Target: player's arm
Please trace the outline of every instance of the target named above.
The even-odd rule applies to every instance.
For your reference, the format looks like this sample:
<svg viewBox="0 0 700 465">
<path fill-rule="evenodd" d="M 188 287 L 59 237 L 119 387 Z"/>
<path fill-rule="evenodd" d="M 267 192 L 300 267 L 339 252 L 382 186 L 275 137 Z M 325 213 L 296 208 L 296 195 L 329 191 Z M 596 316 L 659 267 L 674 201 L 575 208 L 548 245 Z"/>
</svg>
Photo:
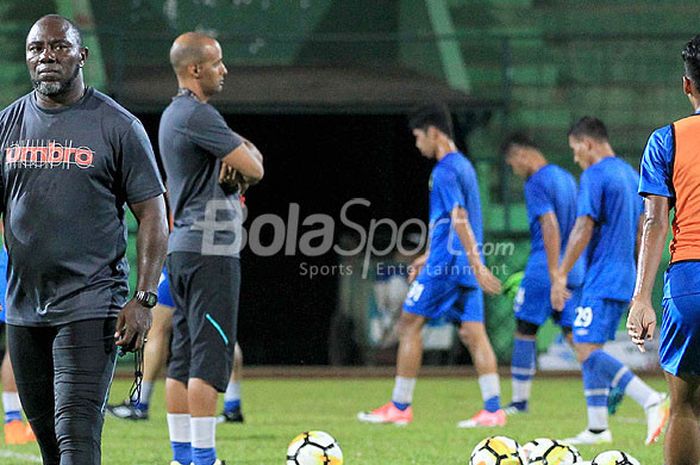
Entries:
<svg viewBox="0 0 700 465">
<path fill-rule="evenodd" d="M 241 144 L 225 156 L 222 160 L 223 164 L 238 172 L 245 177 L 248 184 L 251 185 L 260 181 L 264 175 L 264 170 L 262 160 L 262 155 L 258 149 L 253 144 L 246 140 Z"/>
<path fill-rule="evenodd" d="M 639 218 L 638 223 L 636 240 L 635 249 L 635 258 L 638 259 L 641 248 L 641 242 L 643 231 L 645 219 L 645 214 L 641 214 Z"/>
<path fill-rule="evenodd" d="M 128 205 L 138 222 L 137 245 L 137 260 L 138 266 L 137 291 L 145 291 L 156 292 L 165 256 L 167 252 L 168 226 L 164 196 L 160 195 L 144 201 Z M 152 320 L 151 309 L 145 307 L 135 299 L 131 299 L 119 314 L 117 322 L 116 344 L 127 351 L 140 349 L 143 345 L 145 336 L 150 328 Z"/>
<path fill-rule="evenodd" d="M 462 207 L 456 206 L 451 211 L 452 226 L 457 234 L 466 253 L 469 264 L 473 271 L 481 289 L 488 294 L 493 295 L 500 294 L 502 285 L 499 279 L 482 263 L 476 239 L 468 219 L 466 210 Z"/>
<path fill-rule="evenodd" d="M 538 220 L 540 224 L 548 265 L 548 271 L 550 279 L 555 275 L 558 268 L 560 254 L 561 252 L 561 238 L 558 220 L 554 212 L 549 212 L 540 216 Z"/>
<path fill-rule="evenodd" d="M 569 298 L 570 294 L 566 287 L 567 283 L 567 276 L 591 240 L 595 225 L 594 220 L 589 216 L 585 215 L 578 217 L 570 234 L 564 256 L 557 270 L 551 278 L 551 304 L 554 309 L 560 311 L 564 308 L 565 301 Z"/>
<path fill-rule="evenodd" d="M 645 201 L 645 213 L 638 260 L 636 283 L 627 323 L 627 328 L 634 344 L 644 353 L 645 340 L 652 340 L 656 322 L 656 314 L 653 308 L 651 301 L 655 278 L 661 261 L 669 226 L 669 198 L 655 195 L 648 195 Z"/>
</svg>

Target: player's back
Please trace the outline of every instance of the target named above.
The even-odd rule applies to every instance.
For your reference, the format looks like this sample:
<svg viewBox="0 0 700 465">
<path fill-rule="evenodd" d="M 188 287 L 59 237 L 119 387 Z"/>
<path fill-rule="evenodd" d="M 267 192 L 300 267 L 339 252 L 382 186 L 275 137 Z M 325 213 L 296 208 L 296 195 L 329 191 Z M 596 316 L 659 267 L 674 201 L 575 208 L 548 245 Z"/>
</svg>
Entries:
<svg viewBox="0 0 700 465">
<path fill-rule="evenodd" d="M 591 217 L 595 222 L 594 232 L 588 248 L 587 272 L 584 287 L 584 294 L 624 301 L 631 299 L 636 271 L 635 252 L 639 219 L 643 211 L 643 203 L 637 193 L 639 175 L 628 163 L 617 157 L 607 157 L 585 170 L 581 178 L 581 198 L 579 202 L 579 217 L 583 213 Z"/>
</svg>

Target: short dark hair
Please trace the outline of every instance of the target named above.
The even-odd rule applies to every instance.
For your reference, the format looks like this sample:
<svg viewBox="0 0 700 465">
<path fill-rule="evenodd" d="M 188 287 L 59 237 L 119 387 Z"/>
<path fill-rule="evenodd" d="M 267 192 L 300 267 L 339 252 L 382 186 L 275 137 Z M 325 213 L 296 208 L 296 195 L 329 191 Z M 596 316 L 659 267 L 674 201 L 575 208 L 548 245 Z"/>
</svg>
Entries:
<svg viewBox="0 0 700 465">
<path fill-rule="evenodd" d="M 506 156 L 509 150 L 516 146 L 538 150 L 539 152 L 540 148 L 528 134 L 524 132 L 515 132 L 508 136 L 501 144 L 500 151 L 503 156 Z"/>
<path fill-rule="evenodd" d="M 453 137 L 453 127 L 450 112 L 445 104 L 437 103 L 421 106 L 413 112 L 409 120 L 409 127 L 411 130 L 418 129 L 425 131 L 431 126 L 433 126 L 452 139 Z"/>
<path fill-rule="evenodd" d="M 599 141 L 603 141 L 604 142 L 609 140 L 608 133 L 605 124 L 600 119 L 589 116 L 583 117 L 573 124 L 568 132 L 568 136 L 571 136 L 580 139 L 586 136 L 590 137 Z"/>
<path fill-rule="evenodd" d="M 691 80 L 696 87 L 700 90 L 700 35 L 697 35 L 687 43 L 681 53 L 684 64 L 685 72 L 686 76 Z"/>
</svg>

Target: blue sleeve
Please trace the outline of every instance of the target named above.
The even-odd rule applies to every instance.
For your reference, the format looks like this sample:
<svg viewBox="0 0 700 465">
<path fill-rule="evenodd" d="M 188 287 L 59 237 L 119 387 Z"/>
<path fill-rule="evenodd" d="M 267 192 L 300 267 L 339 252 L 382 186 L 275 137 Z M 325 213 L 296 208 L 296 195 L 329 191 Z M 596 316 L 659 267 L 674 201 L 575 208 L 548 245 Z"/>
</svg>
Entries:
<svg viewBox="0 0 700 465">
<path fill-rule="evenodd" d="M 672 171 L 671 167 L 674 148 L 673 132 L 670 124 L 653 132 L 648 141 L 641 160 L 640 169 L 640 177 L 638 191 L 640 195 L 655 195 L 672 198 L 676 196 L 672 184 Z"/>
<path fill-rule="evenodd" d="M 554 211 L 554 207 L 548 194 L 545 186 L 541 180 L 537 179 L 533 179 L 525 185 L 525 195 L 526 207 L 531 220 L 536 220 L 541 216 L 547 213 Z"/>
<path fill-rule="evenodd" d="M 456 205 L 466 209 L 467 208 L 466 199 L 460 188 L 456 174 L 450 170 L 446 169 L 439 169 L 435 171 L 433 181 L 433 192 L 437 195 L 446 211 L 451 211 Z"/>
<path fill-rule="evenodd" d="M 600 208 L 602 204 L 603 188 L 599 178 L 592 176 L 590 169 L 583 172 L 580 182 L 579 192 L 577 202 L 577 217 L 588 216 L 597 222 L 600 215 Z"/>
</svg>

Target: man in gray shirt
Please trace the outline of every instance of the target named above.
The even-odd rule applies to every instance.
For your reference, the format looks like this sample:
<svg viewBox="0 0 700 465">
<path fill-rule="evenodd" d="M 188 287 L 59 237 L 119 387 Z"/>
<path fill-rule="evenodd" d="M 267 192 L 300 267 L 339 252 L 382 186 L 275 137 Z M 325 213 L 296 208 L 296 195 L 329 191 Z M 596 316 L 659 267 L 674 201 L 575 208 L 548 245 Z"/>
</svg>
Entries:
<svg viewBox="0 0 700 465">
<path fill-rule="evenodd" d="M 37 437 L 45 465 L 98 465 L 101 461 L 101 438 L 103 411 L 111 382 L 118 346 L 127 351 L 141 348 L 151 322 L 150 308 L 156 303 L 155 291 L 166 248 L 167 228 L 163 187 L 148 138 L 139 120 L 111 99 L 84 84 L 82 69 L 88 55 L 77 28 L 64 17 L 49 15 L 38 20 L 31 29 L 26 40 L 26 59 L 34 91 L 17 100 L 0 113 L 0 203 L 9 258 L 7 304 L 8 342 L 20 397 L 29 421 Z M 133 298 L 128 299 L 125 210 L 127 204 L 138 220 L 138 288 Z"/>
<path fill-rule="evenodd" d="M 168 247 L 167 266 L 175 308 L 173 319 L 173 337 L 166 384 L 168 421 L 174 465 L 204 465 L 223 464 L 216 456 L 215 436 L 217 392 L 224 392 L 230 375 L 235 343 L 240 275 L 239 254 L 243 216 L 238 193 L 231 191 L 228 179 L 242 189 L 263 177 L 262 157 L 256 147 L 231 130 L 217 110 L 206 102 L 221 90 L 227 71 L 223 63 L 221 47 L 216 40 L 200 33 L 186 33 L 175 39 L 170 52 L 170 60 L 178 80 L 179 92 L 162 115 L 159 131 L 159 147 L 166 173 L 174 224 Z"/>
</svg>

